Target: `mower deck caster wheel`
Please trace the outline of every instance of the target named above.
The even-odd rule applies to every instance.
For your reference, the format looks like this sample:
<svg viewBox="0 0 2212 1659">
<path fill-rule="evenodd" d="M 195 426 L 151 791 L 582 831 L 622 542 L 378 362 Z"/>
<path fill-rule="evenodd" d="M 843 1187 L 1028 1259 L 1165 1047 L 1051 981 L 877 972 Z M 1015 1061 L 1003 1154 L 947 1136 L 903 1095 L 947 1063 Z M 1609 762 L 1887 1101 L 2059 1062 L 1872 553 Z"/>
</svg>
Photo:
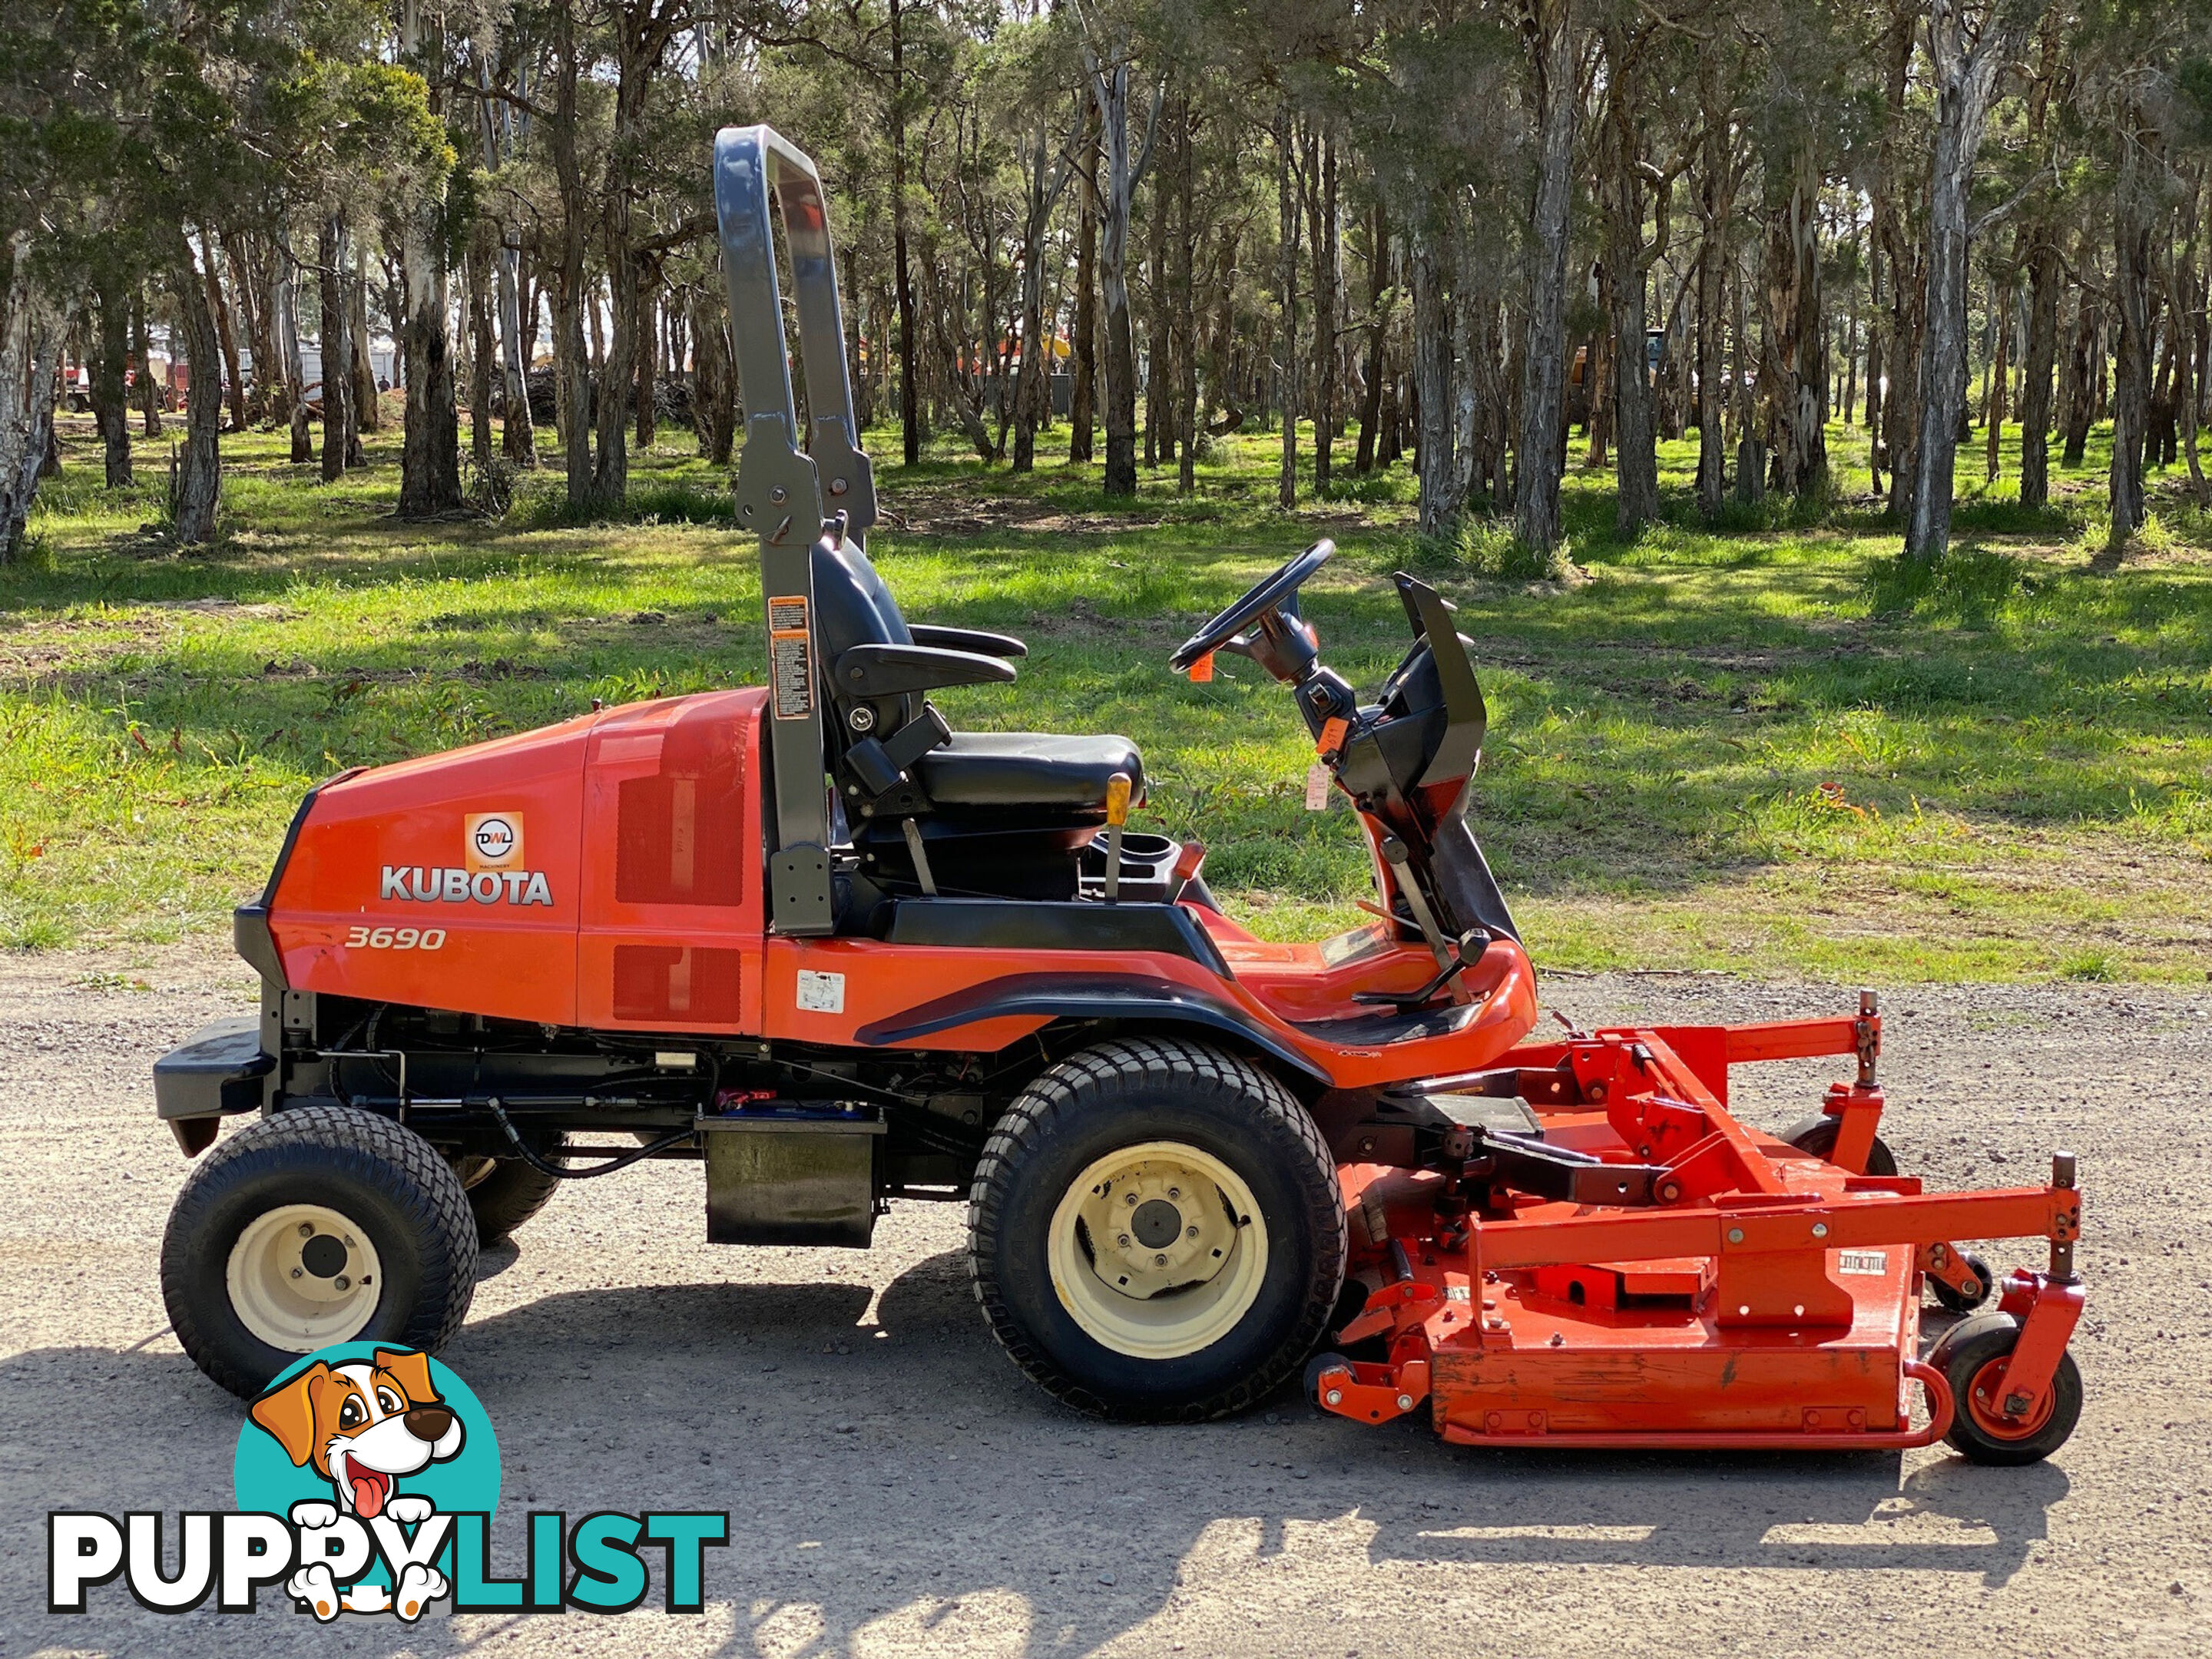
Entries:
<svg viewBox="0 0 2212 1659">
<path fill-rule="evenodd" d="M 1964 1264 L 1973 1278 L 1975 1288 L 1972 1295 L 1930 1274 L 1926 1278 L 1928 1288 L 1940 1306 L 1954 1314 L 1966 1314 L 1984 1304 L 1995 1287 L 1992 1272 L 1986 1261 L 1977 1255 L 1968 1253 L 1964 1255 Z"/>
<path fill-rule="evenodd" d="M 1782 1137 L 1789 1145 L 1831 1162 L 1841 1126 L 1840 1119 L 1823 1114 L 1808 1117 L 1791 1126 Z M 1863 1174 L 1887 1178 L 1898 1176 L 1899 1169 L 1891 1147 L 1877 1134 L 1871 1142 Z"/>
<path fill-rule="evenodd" d="M 173 1330 L 189 1356 L 214 1382 L 250 1398 L 300 1356 L 333 1344 L 364 1340 L 434 1351 L 460 1327 L 471 1301 L 478 1257 L 477 1227 L 460 1180 L 439 1151 L 411 1129 L 366 1110 L 331 1103 L 286 1109 L 223 1139 L 190 1176 L 173 1207 L 162 1240 L 159 1277 Z"/>
<path fill-rule="evenodd" d="M 1242 1057 L 1198 1042 L 1145 1036 L 1107 1042 L 1061 1060 L 1021 1092 L 994 1129 L 976 1171 L 969 1209 L 970 1273 L 995 1337 L 1030 1377 L 1064 1402 L 1112 1418 L 1200 1422 L 1249 1407 L 1270 1395 L 1316 1346 L 1339 1303 L 1346 1246 L 1345 1217 L 1334 1163 L 1312 1118 L 1279 1079 Z"/>
<path fill-rule="evenodd" d="M 2019 1339 L 2020 1325 L 2012 1315 L 1992 1311 L 1970 1316 L 1946 1332 L 1929 1354 L 1929 1363 L 1945 1372 L 1955 1397 L 1954 1418 L 1946 1439 L 1954 1449 L 1972 1462 L 2003 1468 L 2042 1462 L 2067 1441 L 2077 1423 L 2083 1399 L 2081 1375 L 2070 1353 L 2061 1356 L 2051 1388 L 2039 1406 L 2023 1417 L 2006 1415 L 2000 1385 L 2004 1364 Z"/>
<path fill-rule="evenodd" d="M 1349 1368 L 1345 1357 L 1339 1353 L 1326 1351 L 1316 1354 L 1308 1361 L 1304 1371 L 1302 1391 L 1306 1400 L 1318 1410 L 1328 1411 L 1328 1405 L 1322 1396 L 1322 1380 L 1325 1373 L 1334 1370 Z"/>
</svg>

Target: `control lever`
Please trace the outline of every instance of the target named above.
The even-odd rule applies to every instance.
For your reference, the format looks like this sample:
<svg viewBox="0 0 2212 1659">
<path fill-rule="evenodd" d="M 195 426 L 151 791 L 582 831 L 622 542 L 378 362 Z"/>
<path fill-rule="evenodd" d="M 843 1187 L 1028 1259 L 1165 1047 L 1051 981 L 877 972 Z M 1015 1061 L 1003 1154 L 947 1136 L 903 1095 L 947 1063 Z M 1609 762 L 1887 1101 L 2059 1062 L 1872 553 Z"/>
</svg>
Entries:
<svg viewBox="0 0 2212 1659">
<path fill-rule="evenodd" d="M 1492 935 L 1479 927 L 1463 933 L 1452 948 L 1453 959 L 1424 986 L 1411 993 L 1368 992 L 1355 993 L 1352 1000 L 1358 1003 L 1393 1006 L 1405 1012 L 1426 1006 L 1435 996 L 1462 973 L 1479 962 L 1492 941 Z"/>
<path fill-rule="evenodd" d="M 1108 903 L 1118 902 L 1118 881 L 1123 830 L 1128 813 L 1133 786 L 1130 775 L 1118 771 L 1109 775 L 1106 793 L 1107 838 L 1103 899 Z"/>
</svg>

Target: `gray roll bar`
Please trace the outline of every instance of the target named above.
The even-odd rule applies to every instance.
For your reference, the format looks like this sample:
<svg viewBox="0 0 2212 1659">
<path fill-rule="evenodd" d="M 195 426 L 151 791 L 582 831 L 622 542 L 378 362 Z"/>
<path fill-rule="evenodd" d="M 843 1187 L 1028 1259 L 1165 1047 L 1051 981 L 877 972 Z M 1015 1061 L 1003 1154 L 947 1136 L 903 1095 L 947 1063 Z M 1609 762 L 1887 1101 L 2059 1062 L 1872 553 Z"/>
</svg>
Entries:
<svg viewBox="0 0 2212 1659">
<path fill-rule="evenodd" d="M 762 586 L 769 630 L 771 757 L 775 780 L 768 908 L 778 932 L 824 935 L 834 930 L 821 666 L 816 660 L 811 549 L 834 514 L 843 512 L 846 535 L 860 539 L 877 516 L 872 471 L 855 428 L 833 253 L 821 180 L 811 160 L 769 127 L 723 128 L 715 137 L 714 185 L 733 345 L 747 423 L 735 487 L 738 521 L 759 535 Z M 784 222 L 812 429 L 809 452 L 801 452 L 771 219 L 772 201 Z"/>
</svg>

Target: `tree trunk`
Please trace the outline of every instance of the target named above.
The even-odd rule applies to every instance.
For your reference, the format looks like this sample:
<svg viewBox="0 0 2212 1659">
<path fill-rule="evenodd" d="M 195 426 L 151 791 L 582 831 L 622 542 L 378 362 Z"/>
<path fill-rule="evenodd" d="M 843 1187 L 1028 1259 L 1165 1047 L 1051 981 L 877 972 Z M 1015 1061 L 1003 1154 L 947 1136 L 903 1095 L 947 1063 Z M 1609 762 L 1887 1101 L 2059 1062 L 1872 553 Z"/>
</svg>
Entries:
<svg viewBox="0 0 2212 1659">
<path fill-rule="evenodd" d="M 2026 258 L 2029 281 L 2027 327 L 2019 416 L 2021 428 L 2020 501 L 2026 507 L 2041 507 L 2048 502 L 2048 434 L 2051 413 L 2051 380 L 2057 340 L 2058 302 L 2062 276 L 2056 237 L 2048 225 L 2039 222 L 2029 230 Z"/>
<path fill-rule="evenodd" d="M 1442 537 L 1450 533 L 1458 509 L 1451 372 L 1454 356 L 1450 312 L 1446 298 L 1444 276 L 1449 252 L 1437 246 L 1441 232 L 1431 212 L 1415 219 L 1411 233 L 1414 380 L 1417 405 L 1418 528 L 1425 536 Z"/>
<path fill-rule="evenodd" d="M 161 433 L 161 392 L 152 370 L 150 356 L 150 331 L 146 293 L 143 283 L 134 291 L 132 298 L 132 322 L 136 374 L 133 391 L 143 416 L 142 435 L 153 438 Z"/>
<path fill-rule="evenodd" d="M 2066 413 L 2062 465 L 2075 469 L 2084 463 L 2087 436 L 2097 416 L 2096 382 L 2104 352 L 2102 310 L 2086 287 L 2077 289 L 2075 322 L 2067 364 Z"/>
<path fill-rule="evenodd" d="M 656 383 L 659 354 L 659 279 L 656 270 L 647 270 L 642 276 L 636 301 L 637 318 L 635 413 L 636 441 L 641 452 L 648 449 L 654 441 L 656 423 Z"/>
<path fill-rule="evenodd" d="M 208 299 L 208 279 L 195 266 L 192 246 L 179 227 L 175 232 L 172 254 L 175 279 L 173 283 L 189 368 L 185 440 L 173 502 L 173 529 L 177 541 L 187 545 L 204 543 L 213 533 L 221 494 L 219 436 L 222 416 L 221 348 L 215 318 Z"/>
<path fill-rule="evenodd" d="M 1064 175 L 1054 176 L 1048 126 L 1040 118 L 1028 136 L 1030 152 L 1024 171 L 1026 198 L 1022 248 L 1020 356 L 1014 400 L 1012 469 L 1018 473 L 1034 471 L 1036 435 L 1048 384 L 1049 350 L 1046 339 L 1044 295 L 1045 236 Z"/>
<path fill-rule="evenodd" d="M 29 262 L 31 233 L 17 230 L 0 255 L 0 564 L 13 562 L 21 552 L 27 520 L 52 436 L 53 373 L 64 347 L 66 318 L 38 282 Z"/>
<path fill-rule="evenodd" d="M 96 425 L 103 441 L 106 486 L 111 489 L 128 486 L 134 481 L 125 396 L 125 384 L 130 348 L 130 304 L 126 291 L 113 273 L 106 274 L 98 289 L 98 357 L 91 389 Z"/>
<path fill-rule="evenodd" d="M 1104 493 L 1110 496 L 1132 496 L 1137 492 L 1136 398 L 1133 333 L 1127 276 L 1132 193 L 1148 155 L 1132 161 L 1128 125 L 1129 66 L 1124 57 L 1102 64 L 1087 43 L 1084 52 L 1093 98 L 1099 116 L 1102 179 L 1098 259 L 1106 341 L 1104 356 L 1105 434 Z"/>
<path fill-rule="evenodd" d="M 2150 286 L 2154 265 L 2151 185 L 2144 180 L 2139 156 L 2147 139 L 2139 107 L 2127 104 L 2115 126 L 2118 159 L 2113 210 L 2114 269 L 2108 289 L 2118 325 L 2112 374 L 2112 452 L 2110 473 L 2111 534 L 2116 542 L 2140 529 L 2146 516 L 2143 476 L 2144 445 L 2148 426 L 2151 360 Z"/>
<path fill-rule="evenodd" d="M 1300 218 L 1293 164 L 1294 124 L 1286 103 L 1278 116 L 1275 131 L 1279 176 L 1279 253 L 1277 299 L 1280 335 L 1277 350 L 1282 422 L 1278 490 L 1279 505 L 1286 510 L 1295 506 L 1297 496 L 1297 428 L 1301 400 L 1297 333 L 1297 280 Z"/>
<path fill-rule="evenodd" d="M 1695 397 L 1699 438 L 1696 490 L 1699 512 L 1710 521 L 1721 512 L 1725 488 L 1726 443 L 1723 411 L 1725 313 L 1726 229 L 1734 211 L 1734 187 L 1725 103 L 1722 94 L 1717 53 L 1700 54 L 1701 111 L 1705 125 L 1698 185 L 1698 212 L 1703 229 L 1695 275 L 1698 299 L 1698 366 Z"/>
<path fill-rule="evenodd" d="M 1827 385 L 1818 220 L 1822 179 L 1808 141 L 1790 169 L 1789 195 L 1770 209 L 1767 245 L 1767 343 L 1761 389 L 1768 399 L 1768 429 L 1775 484 L 1793 496 L 1818 498 L 1828 483 L 1825 431 Z"/>
<path fill-rule="evenodd" d="M 1337 365 L 1341 281 L 1338 150 L 1334 138 L 1323 138 L 1318 144 L 1318 166 L 1313 166 L 1310 149 L 1310 193 L 1315 299 L 1313 409 L 1316 494 L 1325 497 L 1331 485 L 1333 471 L 1332 448 L 1337 418 Z"/>
<path fill-rule="evenodd" d="M 1647 275 L 1650 261 L 1662 252 L 1669 218 L 1663 197 L 1656 208 L 1660 241 L 1647 251 L 1644 229 L 1646 210 L 1638 103 L 1642 88 L 1632 70 L 1627 29 L 1615 23 L 1605 31 L 1609 76 L 1608 99 L 1610 168 L 1603 198 L 1606 290 L 1613 346 L 1613 406 L 1618 453 L 1616 534 L 1626 540 L 1659 515 L 1656 430 L 1651 386 L 1647 368 Z"/>
<path fill-rule="evenodd" d="M 574 0 L 555 0 L 551 9 L 554 69 L 554 118 L 546 129 L 562 211 L 553 296 L 553 344 L 560 437 L 563 447 L 567 501 L 571 507 L 587 507 L 594 503 L 591 412 L 592 388 L 584 324 L 589 294 L 586 262 L 592 200 L 584 189 L 578 147 L 578 83 L 581 67 L 574 36 Z"/>
<path fill-rule="evenodd" d="M 349 255 L 347 227 L 342 216 L 332 214 L 323 222 L 319 242 L 319 287 L 321 300 L 320 335 L 320 366 L 323 413 L 323 448 L 319 474 L 325 483 L 337 481 L 347 465 L 355 441 L 349 310 L 344 271 Z"/>
<path fill-rule="evenodd" d="M 351 245 L 351 272 L 344 280 L 345 301 L 348 308 L 348 357 L 352 390 L 349 409 L 348 467 L 365 465 L 360 434 L 381 430 L 381 392 L 375 370 L 368 306 L 367 248 L 356 240 Z"/>
<path fill-rule="evenodd" d="M 1966 384 L 1966 308 L 1967 216 L 1972 173 L 1998 72 L 2014 57 L 2027 24 L 2014 15 L 1993 8 L 1971 51 L 1966 46 L 1960 0 L 1932 0 L 1928 19 L 1936 82 L 1936 120 L 1930 171 L 1923 330 L 1918 363 L 1918 422 L 1904 549 L 1907 556 L 1927 564 L 1941 560 L 1948 547 L 1958 425 L 1965 407 Z"/>
<path fill-rule="evenodd" d="M 726 331 L 726 307 L 712 295 L 695 294 L 691 303 L 695 369 L 692 404 L 699 453 L 720 468 L 730 465 L 736 425 L 736 376 Z"/>
<path fill-rule="evenodd" d="M 243 432 L 246 424 L 243 380 L 231 319 L 218 273 L 217 239 L 203 226 L 200 230 L 200 241 L 204 261 L 202 268 L 206 300 L 215 323 L 224 382 L 222 391 L 229 405 L 232 431 Z"/>
<path fill-rule="evenodd" d="M 907 122 L 904 58 L 903 8 L 901 0 L 890 0 L 889 24 L 892 83 L 890 118 L 894 241 L 894 272 L 899 320 L 900 400 L 903 462 L 910 467 L 919 464 L 921 442 L 915 310 L 908 237 Z"/>
<path fill-rule="evenodd" d="M 1534 69 L 1538 150 L 1537 182 L 1533 206 L 1529 306 L 1522 368 L 1516 499 L 1516 534 L 1526 546 L 1549 554 L 1560 541 L 1559 495 L 1563 469 L 1565 369 L 1565 316 L 1572 151 L 1577 95 L 1575 41 L 1568 0 L 1538 0 L 1534 9 L 1538 37 Z"/>
<path fill-rule="evenodd" d="M 2011 304 L 2017 276 L 2016 265 L 1992 279 L 1990 310 L 1994 324 L 1994 338 L 1990 370 L 1992 386 L 1984 407 L 1986 447 L 1985 482 L 1994 483 L 2000 476 L 2002 430 L 2005 416 L 2009 374 L 2008 349 L 2011 330 Z"/>
<path fill-rule="evenodd" d="M 1173 240 L 1174 331 L 1179 343 L 1175 403 L 1178 444 L 1178 492 L 1187 496 L 1194 493 L 1194 444 L 1198 425 L 1198 345 L 1194 269 L 1200 232 L 1194 216 L 1195 167 L 1193 117 L 1188 95 L 1182 100 L 1177 129 L 1177 233 Z"/>
<path fill-rule="evenodd" d="M 469 365 L 469 399 L 471 409 L 471 451 L 472 460 L 479 469 L 489 469 L 493 456 L 492 398 L 494 359 L 497 349 L 490 292 L 493 258 L 482 234 L 471 239 L 467 257 L 468 311 L 471 325 L 471 353 Z"/>
<path fill-rule="evenodd" d="M 1382 405 L 1385 342 L 1389 323 L 1389 232 L 1385 208 L 1379 196 L 1371 208 L 1369 265 L 1369 337 L 1354 471 L 1364 475 L 1372 471 L 1376 463 L 1376 440 Z"/>
<path fill-rule="evenodd" d="M 298 324 L 297 273 L 291 247 L 289 226 L 280 220 L 274 238 L 276 255 L 270 287 L 272 325 L 283 377 L 281 416 L 290 426 L 293 440 L 292 461 L 296 464 L 313 459 L 312 449 L 302 447 L 307 440 L 307 426 L 300 410 L 305 397 L 305 378 Z"/>
<path fill-rule="evenodd" d="M 1073 380 L 1072 384 L 1068 459 L 1071 463 L 1087 463 L 1093 459 L 1097 362 L 1098 196 L 1094 184 L 1100 157 L 1095 113 L 1085 139 L 1087 149 L 1084 165 L 1079 168 L 1081 197 L 1073 329 Z"/>
</svg>

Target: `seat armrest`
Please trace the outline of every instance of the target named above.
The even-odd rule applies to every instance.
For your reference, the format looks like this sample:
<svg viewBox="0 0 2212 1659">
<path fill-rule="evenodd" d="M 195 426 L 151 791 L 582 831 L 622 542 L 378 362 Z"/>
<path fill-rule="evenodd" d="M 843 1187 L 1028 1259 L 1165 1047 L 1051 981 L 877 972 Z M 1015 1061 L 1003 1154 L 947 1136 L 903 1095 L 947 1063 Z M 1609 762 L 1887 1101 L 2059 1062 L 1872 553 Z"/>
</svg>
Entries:
<svg viewBox="0 0 2212 1659">
<path fill-rule="evenodd" d="M 836 693 L 848 697 L 867 698 L 901 695 L 962 685 L 1014 682 L 1018 673 L 1012 665 L 994 656 L 928 646 L 870 643 L 853 646 L 838 657 L 832 672 Z"/>
<path fill-rule="evenodd" d="M 917 644 L 933 647 L 981 653 L 1009 659 L 1026 657 L 1026 643 L 1016 637 L 1001 634 L 930 624 L 909 624 L 909 631 Z"/>
</svg>

